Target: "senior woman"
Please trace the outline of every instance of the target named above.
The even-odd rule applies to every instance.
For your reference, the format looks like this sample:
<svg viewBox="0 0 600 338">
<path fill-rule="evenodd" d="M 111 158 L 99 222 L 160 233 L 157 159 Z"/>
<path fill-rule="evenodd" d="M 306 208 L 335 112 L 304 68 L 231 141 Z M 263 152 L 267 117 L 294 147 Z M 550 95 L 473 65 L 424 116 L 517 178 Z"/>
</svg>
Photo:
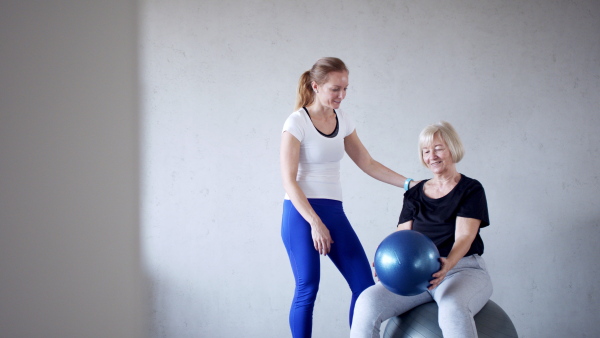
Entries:
<svg viewBox="0 0 600 338">
<path fill-rule="evenodd" d="M 444 121 L 426 127 L 421 133 L 419 139 L 419 154 L 422 164 L 432 171 L 433 179 L 423 180 L 405 193 L 397 230 L 411 229 L 423 233 L 434 242 L 440 253 L 441 269 L 432 275 L 431 285 L 427 291 L 415 296 L 403 296 L 391 293 L 380 282 L 362 292 L 356 304 L 353 324 L 351 330 L 351 337 L 379 337 L 381 323 L 387 319 L 401 314 L 421 304 L 434 300 L 438 304 L 439 312 L 438 321 L 444 337 L 478 337 L 473 316 L 479 312 L 489 299 L 493 290 L 491 280 L 482 257 L 484 245 L 479 233 L 480 229 L 489 225 L 488 209 L 483 186 L 476 180 L 459 173 L 455 165 L 463 158 L 464 150 L 458 134 L 450 124 Z"/>
</svg>

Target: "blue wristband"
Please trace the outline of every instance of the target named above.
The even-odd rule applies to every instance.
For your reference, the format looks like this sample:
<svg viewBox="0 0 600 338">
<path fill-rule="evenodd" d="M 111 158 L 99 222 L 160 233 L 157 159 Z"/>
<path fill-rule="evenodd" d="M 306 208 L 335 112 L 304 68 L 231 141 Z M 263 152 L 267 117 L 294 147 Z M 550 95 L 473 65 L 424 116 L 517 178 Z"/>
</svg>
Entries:
<svg viewBox="0 0 600 338">
<path fill-rule="evenodd" d="M 404 190 L 407 191 L 409 190 L 410 182 L 414 180 L 411 178 L 407 178 L 404 183 Z"/>
</svg>

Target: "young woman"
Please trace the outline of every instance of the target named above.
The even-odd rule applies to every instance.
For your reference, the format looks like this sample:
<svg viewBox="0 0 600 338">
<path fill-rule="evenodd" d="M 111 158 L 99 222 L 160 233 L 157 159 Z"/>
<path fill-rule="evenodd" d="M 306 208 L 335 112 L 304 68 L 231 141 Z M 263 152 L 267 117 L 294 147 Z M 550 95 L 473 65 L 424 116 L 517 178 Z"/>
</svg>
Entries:
<svg viewBox="0 0 600 338">
<path fill-rule="evenodd" d="M 383 182 L 407 189 L 412 180 L 396 173 L 373 159 L 361 142 L 357 134 L 351 117 L 340 108 L 348 87 L 348 69 L 340 59 L 328 57 L 317 60 L 311 69 L 303 73 L 299 81 L 296 107 L 296 111 L 288 117 L 283 127 L 280 156 L 283 185 L 286 192 L 283 208 L 281 235 L 288 254 L 295 279 L 296 287 L 289 317 L 289 322 L 293 337 L 310 337 L 312 329 L 312 315 L 320 278 L 320 255 L 328 255 L 348 283 L 352 293 L 349 318 L 351 325 L 355 301 L 363 290 L 374 284 L 368 260 L 360 242 L 343 210 L 340 177 L 340 161 L 346 153 L 367 174 Z"/>
</svg>

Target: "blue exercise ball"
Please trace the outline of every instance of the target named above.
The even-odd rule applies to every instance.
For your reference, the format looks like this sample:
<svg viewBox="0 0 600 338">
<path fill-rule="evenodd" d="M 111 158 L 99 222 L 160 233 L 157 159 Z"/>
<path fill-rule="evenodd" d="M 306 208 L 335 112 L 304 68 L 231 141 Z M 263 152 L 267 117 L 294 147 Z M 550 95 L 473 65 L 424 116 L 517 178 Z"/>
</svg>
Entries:
<svg viewBox="0 0 600 338">
<path fill-rule="evenodd" d="M 380 281 L 387 289 L 394 293 L 405 296 L 411 296 L 419 294 L 427 290 L 431 280 L 433 279 L 432 274 L 440 270 L 439 252 L 434 243 L 426 236 L 419 232 L 412 230 L 402 230 L 393 233 L 385 238 L 380 244 L 376 251 L 374 264 L 375 270 Z"/>
</svg>

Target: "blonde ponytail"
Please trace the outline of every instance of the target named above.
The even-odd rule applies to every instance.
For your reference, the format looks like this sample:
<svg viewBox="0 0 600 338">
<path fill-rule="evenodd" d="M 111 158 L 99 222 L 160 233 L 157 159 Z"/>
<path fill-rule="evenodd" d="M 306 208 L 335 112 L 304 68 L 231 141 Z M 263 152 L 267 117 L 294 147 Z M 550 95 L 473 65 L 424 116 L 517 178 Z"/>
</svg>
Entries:
<svg viewBox="0 0 600 338">
<path fill-rule="evenodd" d="M 311 84 L 312 82 L 310 74 L 310 70 L 304 72 L 301 76 L 298 85 L 296 103 L 294 110 L 295 111 L 302 107 L 310 105 L 314 100 L 314 93 Z"/>
</svg>

